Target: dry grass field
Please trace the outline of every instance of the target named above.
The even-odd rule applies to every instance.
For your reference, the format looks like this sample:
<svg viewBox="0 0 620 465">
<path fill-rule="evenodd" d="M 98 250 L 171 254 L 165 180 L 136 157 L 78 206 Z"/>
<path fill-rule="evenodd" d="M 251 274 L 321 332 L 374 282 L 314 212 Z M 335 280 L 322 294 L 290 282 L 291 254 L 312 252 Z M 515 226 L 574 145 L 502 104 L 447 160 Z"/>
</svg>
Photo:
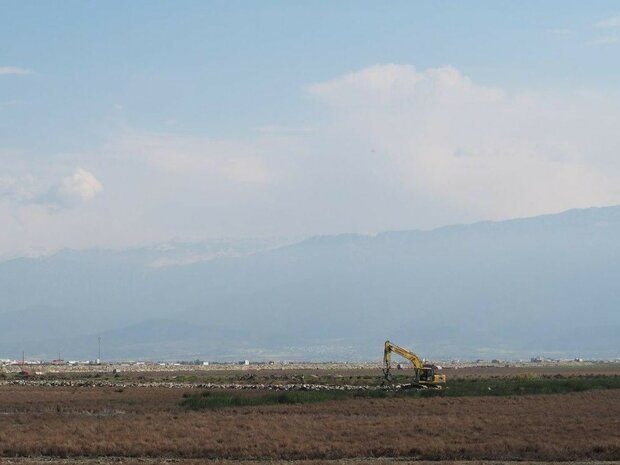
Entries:
<svg viewBox="0 0 620 465">
<path fill-rule="evenodd" d="M 0 455 L 6 459 L 37 457 L 57 459 L 79 457 L 82 461 L 92 458 L 156 460 L 170 459 L 283 460 L 331 460 L 385 458 L 428 460 L 522 460 L 547 461 L 620 460 L 620 390 L 615 389 L 548 395 L 488 397 L 412 398 L 356 398 L 301 405 L 273 405 L 225 408 L 190 411 L 179 406 L 185 390 L 156 388 L 52 388 L 8 385 L 0 387 Z"/>
<path fill-rule="evenodd" d="M 545 461 L 481 461 L 477 460 L 469 461 L 423 461 L 394 458 L 374 458 L 327 460 L 297 460 L 293 461 L 281 460 L 247 460 L 242 461 L 211 459 L 185 459 L 163 458 L 141 458 L 137 459 L 127 458 L 99 458 L 39 459 L 21 458 L 0 458 L 0 464 L 7 465 L 99 465 L 107 464 L 122 465 L 153 465 L 157 464 L 176 465 L 238 465 L 242 463 L 246 465 L 295 465 L 426 465 L 569 465 L 591 465 L 601 462 L 585 461 L 570 462 L 556 461 L 551 462 Z M 604 465 L 620 465 L 619 461 L 606 461 Z"/>
<path fill-rule="evenodd" d="M 373 458 L 329 460 L 297 460 L 293 461 L 281 460 L 256 460 L 238 461 L 230 460 L 154 458 L 141 458 L 137 459 L 127 458 L 80 458 L 60 459 L 0 458 L 0 464 L 7 465 L 99 465 L 107 464 L 122 465 L 153 465 L 157 464 L 176 465 L 238 465 L 242 463 L 246 465 L 295 465 L 426 465 L 569 465 L 591 465 L 601 462 L 585 461 L 570 462 L 556 461 L 481 461 L 477 460 L 471 461 L 427 461 L 409 460 L 397 458 Z M 619 461 L 607 461 L 604 465 L 620 465 Z"/>
</svg>

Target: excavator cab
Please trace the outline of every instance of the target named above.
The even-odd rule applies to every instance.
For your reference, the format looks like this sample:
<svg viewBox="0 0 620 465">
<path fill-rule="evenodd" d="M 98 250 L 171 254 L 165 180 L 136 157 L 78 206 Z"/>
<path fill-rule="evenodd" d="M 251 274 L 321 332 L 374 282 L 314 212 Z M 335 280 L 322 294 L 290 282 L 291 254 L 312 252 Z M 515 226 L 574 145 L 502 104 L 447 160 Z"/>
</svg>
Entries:
<svg viewBox="0 0 620 465">
<path fill-rule="evenodd" d="M 423 369 L 419 370 L 420 376 L 419 382 L 424 383 L 429 383 L 434 385 L 437 384 L 441 384 L 445 383 L 446 379 L 445 375 L 441 373 L 441 367 L 433 364 L 424 364 Z"/>
</svg>

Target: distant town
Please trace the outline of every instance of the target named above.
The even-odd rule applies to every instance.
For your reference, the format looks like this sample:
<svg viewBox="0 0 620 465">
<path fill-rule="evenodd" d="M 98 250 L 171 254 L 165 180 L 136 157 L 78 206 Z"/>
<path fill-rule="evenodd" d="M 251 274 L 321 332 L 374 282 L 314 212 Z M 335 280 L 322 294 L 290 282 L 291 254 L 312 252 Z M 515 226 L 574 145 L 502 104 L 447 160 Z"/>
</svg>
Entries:
<svg viewBox="0 0 620 465">
<path fill-rule="evenodd" d="M 92 371 L 111 370 L 115 372 L 128 371 L 165 371 L 194 370 L 208 370 L 261 369 L 275 368 L 282 369 L 328 369 L 338 367 L 345 367 L 351 369 L 358 369 L 378 368 L 382 364 L 378 361 L 357 362 L 347 361 L 317 362 L 309 361 L 253 361 L 246 359 L 234 362 L 226 361 L 206 361 L 198 359 L 192 360 L 164 361 L 131 360 L 119 361 L 105 361 L 100 359 L 86 360 L 71 360 L 57 359 L 49 360 L 25 359 L 0 359 L 0 373 L 25 371 L 32 375 L 50 373 L 62 371 Z M 445 368 L 455 369 L 473 367 L 501 367 L 570 366 L 594 364 L 615 364 L 620 363 L 620 358 L 608 359 L 564 358 L 564 359 L 536 356 L 526 360 L 477 359 L 473 360 L 439 360 L 438 363 Z M 409 364 L 398 364 L 397 369 L 406 369 Z"/>
</svg>

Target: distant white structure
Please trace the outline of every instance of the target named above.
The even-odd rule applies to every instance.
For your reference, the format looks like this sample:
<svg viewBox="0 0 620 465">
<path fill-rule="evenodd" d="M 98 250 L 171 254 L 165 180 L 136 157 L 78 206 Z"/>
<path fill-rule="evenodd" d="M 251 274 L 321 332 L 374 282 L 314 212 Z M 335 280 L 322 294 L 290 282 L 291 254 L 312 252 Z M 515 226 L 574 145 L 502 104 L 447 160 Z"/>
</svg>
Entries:
<svg viewBox="0 0 620 465">
<path fill-rule="evenodd" d="M 209 362 L 207 361 L 203 361 L 202 364 L 204 366 L 208 366 L 209 364 Z"/>
<path fill-rule="evenodd" d="M 250 365 L 250 364 L 249 360 L 243 360 L 238 362 L 240 366 L 241 365 Z"/>
</svg>

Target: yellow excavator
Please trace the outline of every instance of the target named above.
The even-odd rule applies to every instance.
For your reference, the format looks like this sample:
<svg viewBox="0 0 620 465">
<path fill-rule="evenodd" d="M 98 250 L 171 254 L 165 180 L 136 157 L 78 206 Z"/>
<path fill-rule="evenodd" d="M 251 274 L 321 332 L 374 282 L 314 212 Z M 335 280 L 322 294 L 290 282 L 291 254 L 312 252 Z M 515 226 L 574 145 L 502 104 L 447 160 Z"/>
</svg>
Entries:
<svg viewBox="0 0 620 465">
<path fill-rule="evenodd" d="M 414 353 L 387 340 L 384 347 L 384 366 L 383 371 L 385 379 L 384 383 L 394 384 L 392 375 L 390 374 L 391 368 L 391 357 L 393 352 L 408 360 L 413 364 L 415 376 L 414 381 L 405 387 L 424 389 L 441 389 L 446 380 L 446 376 L 440 373 L 441 368 L 436 365 L 428 363 L 423 363 L 421 359 Z"/>
</svg>

